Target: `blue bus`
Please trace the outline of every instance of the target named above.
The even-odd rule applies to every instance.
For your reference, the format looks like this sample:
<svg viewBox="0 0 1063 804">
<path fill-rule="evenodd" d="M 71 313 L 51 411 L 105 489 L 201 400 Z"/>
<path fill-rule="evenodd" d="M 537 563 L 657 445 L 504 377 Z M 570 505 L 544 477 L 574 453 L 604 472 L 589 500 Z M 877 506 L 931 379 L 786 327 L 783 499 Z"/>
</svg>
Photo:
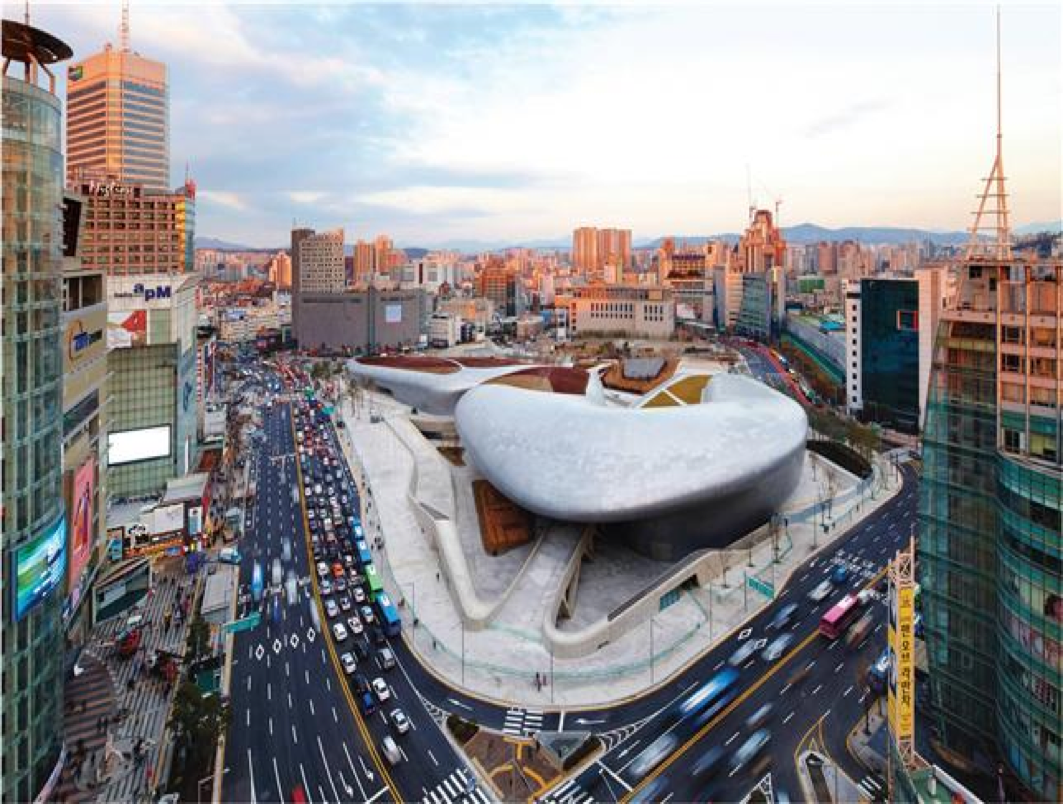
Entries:
<svg viewBox="0 0 1063 804">
<path fill-rule="evenodd" d="M 375 602 L 380 618 L 381 624 L 386 635 L 390 637 L 399 636 L 401 631 L 401 620 L 396 608 L 392 602 L 386 592 L 382 591 L 377 594 Z"/>
<path fill-rule="evenodd" d="M 353 538 L 356 540 L 364 540 L 364 532 L 360 521 L 356 520 L 352 526 Z"/>
<path fill-rule="evenodd" d="M 373 559 L 367 544 L 363 539 L 356 539 L 355 546 L 359 563 L 363 568 L 372 563 Z"/>
<path fill-rule="evenodd" d="M 676 720 L 682 720 L 688 718 L 694 718 L 694 728 L 698 727 L 716 715 L 737 696 L 739 674 L 734 668 L 726 667 L 682 701 L 677 707 Z"/>
<path fill-rule="evenodd" d="M 254 601 L 256 604 L 261 602 L 263 594 L 263 574 L 261 564 L 256 560 L 253 566 L 251 585 L 251 590 Z"/>
</svg>

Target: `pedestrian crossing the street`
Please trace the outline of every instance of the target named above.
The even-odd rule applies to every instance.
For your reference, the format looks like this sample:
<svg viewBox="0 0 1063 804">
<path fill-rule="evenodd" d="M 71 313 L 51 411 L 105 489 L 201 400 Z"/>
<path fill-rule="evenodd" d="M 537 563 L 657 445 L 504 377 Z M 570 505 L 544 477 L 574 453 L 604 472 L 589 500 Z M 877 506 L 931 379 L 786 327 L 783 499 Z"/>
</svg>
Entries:
<svg viewBox="0 0 1063 804">
<path fill-rule="evenodd" d="M 867 775 L 858 782 L 858 786 L 868 797 L 872 801 L 885 801 L 887 797 L 885 787 L 875 776 Z"/>
<path fill-rule="evenodd" d="M 469 775 L 464 768 L 459 768 L 425 794 L 421 804 L 490 804 L 491 800 L 484 791 L 471 782 Z"/>
<path fill-rule="evenodd" d="M 581 787 L 576 779 L 569 779 L 546 796 L 542 800 L 544 804 L 590 804 L 593 800 L 592 796 Z"/>
<path fill-rule="evenodd" d="M 542 726 L 543 712 L 539 710 L 529 710 L 518 708 L 511 708 L 507 710 L 503 727 L 503 732 L 510 735 L 522 737 L 530 736 L 541 730 Z"/>
</svg>

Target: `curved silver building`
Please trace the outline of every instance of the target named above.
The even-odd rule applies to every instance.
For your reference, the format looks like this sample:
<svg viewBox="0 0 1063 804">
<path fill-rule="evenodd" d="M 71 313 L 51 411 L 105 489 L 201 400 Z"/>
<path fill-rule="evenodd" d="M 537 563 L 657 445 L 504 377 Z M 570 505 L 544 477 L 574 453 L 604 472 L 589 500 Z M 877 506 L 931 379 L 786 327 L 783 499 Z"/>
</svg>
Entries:
<svg viewBox="0 0 1063 804">
<path fill-rule="evenodd" d="M 456 423 L 468 459 L 504 495 L 533 513 L 558 520 L 598 523 L 640 552 L 660 560 L 675 560 L 699 548 L 721 548 L 768 520 L 798 484 L 804 456 L 807 419 L 799 404 L 752 379 L 721 373 L 709 381 L 700 404 L 659 408 L 623 408 L 599 404 L 588 395 L 545 393 L 493 382 L 470 390 L 457 402 Z"/>
<path fill-rule="evenodd" d="M 799 404 L 753 379 L 738 375 L 680 375 L 645 395 L 636 407 L 608 403 L 597 374 L 579 369 L 509 363 L 493 359 L 449 359 L 421 356 L 353 359 L 347 366 L 354 378 L 370 381 L 423 412 L 454 416 L 466 459 L 503 495 L 534 514 L 556 520 L 599 524 L 603 531 L 653 559 L 671 561 L 703 548 L 722 548 L 766 522 L 797 487 L 804 459 L 807 419 Z"/>
</svg>

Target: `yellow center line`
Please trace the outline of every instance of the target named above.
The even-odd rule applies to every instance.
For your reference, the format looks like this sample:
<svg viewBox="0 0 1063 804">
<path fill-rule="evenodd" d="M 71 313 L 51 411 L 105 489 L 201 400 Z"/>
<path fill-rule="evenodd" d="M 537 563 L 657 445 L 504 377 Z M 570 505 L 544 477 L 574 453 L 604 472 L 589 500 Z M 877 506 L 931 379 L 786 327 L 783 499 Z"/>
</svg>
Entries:
<svg viewBox="0 0 1063 804">
<path fill-rule="evenodd" d="M 314 600 L 319 613 L 319 620 L 323 625 L 321 633 L 327 646 L 330 657 L 354 720 L 365 743 L 374 765 L 381 775 L 392 796 L 394 801 L 402 801 L 397 788 L 380 758 L 371 735 L 356 706 L 347 681 L 346 674 L 342 671 L 335 648 L 328 634 L 328 620 L 321 600 L 315 564 L 310 540 L 306 501 L 300 461 L 296 461 L 296 468 L 301 510 L 304 528 L 304 541 L 307 553 L 309 572 L 314 593 Z M 293 404 L 290 419 L 293 442 L 295 442 L 295 409 Z"/>
<path fill-rule="evenodd" d="M 787 654 L 769 671 L 685 742 L 621 799 L 621 804 L 628 801 L 644 787 L 664 772 L 680 757 L 711 730 L 777 673 L 795 656 L 819 636 L 818 627 Z M 884 567 L 865 585 L 864 590 L 873 587 L 887 571 Z"/>
</svg>

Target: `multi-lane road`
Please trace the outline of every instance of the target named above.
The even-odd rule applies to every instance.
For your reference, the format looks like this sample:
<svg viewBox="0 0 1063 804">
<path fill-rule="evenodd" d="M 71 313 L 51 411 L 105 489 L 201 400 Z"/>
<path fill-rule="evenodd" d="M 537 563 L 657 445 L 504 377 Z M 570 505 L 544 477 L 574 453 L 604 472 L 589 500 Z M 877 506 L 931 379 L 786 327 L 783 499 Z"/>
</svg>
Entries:
<svg viewBox="0 0 1063 804">
<path fill-rule="evenodd" d="M 620 801 L 635 797 L 656 800 L 727 800 L 743 798 L 756 784 L 770 785 L 776 797 L 802 798 L 794 755 L 804 739 L 813 739 L 875 798 L 882 781 L 868 777 L 846 750 L 846 737 L 871 702 L 859 674 L 885 646 L 884 613 L 880 594 L 868 605 L 875 618 L 875 629 L 855 651 L 817 634 L 821 615 L 844 594 L 875 584 L 888 560 L 907 539 L 915 516 L 916 482 L 906 469 L 902 491 L 800 568 L 770 605 L 662 686 L 625 705 L 588 710 L 538 711 L 484 700 L 450 687 L 420 663 L 401 638 L 388 640 L 399 666 L 387 673 L 376 662 L 374 648 L 366 642 L 370 658 L 359 663 L 359 673 L 384 677 L 394 698 L 368 718 L 356 711 L 352 690 L 335 657 L 351 644 L 334 645 L 311 576 L 303 495 L 291 495 L 299 480 L 290 403 L 263 410 L 263 431 L 250 468 L 259 488 L 240 547 L 242 591 L 249 587 L 253 563 L 258 562 L 270 584 L 274 559 L 279 559 L 285 580 L 291 570 L 298 583 L 297 601 L 289 602 L 283 589 L 266 591 L 261 626 L 235 636 L 231 693 L 233 715 L 226 749 L 223 800 L 291 800 L 297 787 L 309 801 L 358 800 L 421 800 L 442 804 L 488 798 L 440 728 L 450 711 L 509 734 L 531 734 L 538 730 L 593 729 L 605 740 L 605 753 L 574 777 L 560 783 L 544 797 L 551 802 Z M 730 657 L 747 642 L 759 649 L 737 667 L 738 685 L 733 700 L 706 720 L 676 718 L 676 708 L 692 691 L 724 670 Z M 797 617 L 785 627 L 794 639 L 786 652 L 772 663 L 760 658 L 760 648 L 776 635 L 767 628 L 780 606 L 798 603 Z M 736 771 L 728 761 L 756 728 L 749 718 L 770 703 L 773 710 L 761 718 L 772 739 L 762 755 Z M 841 564 L 849 568 L 848 579 L 820 604 L 808 600 L 808 592 Z M 392 767 L 380 753 L 380 740 L 390 733 L 402 749 L 403 760 Z M 398 737 L 384 715 L 400 705 L 414 727 Z M 325 423 L 319 433 L 341 455 L 331 423 Z M 706 755 L 721 755 L 719 767 L 705 773 Z M 254 606 L 245 593 L 238 616 Z"/>
</svg>

